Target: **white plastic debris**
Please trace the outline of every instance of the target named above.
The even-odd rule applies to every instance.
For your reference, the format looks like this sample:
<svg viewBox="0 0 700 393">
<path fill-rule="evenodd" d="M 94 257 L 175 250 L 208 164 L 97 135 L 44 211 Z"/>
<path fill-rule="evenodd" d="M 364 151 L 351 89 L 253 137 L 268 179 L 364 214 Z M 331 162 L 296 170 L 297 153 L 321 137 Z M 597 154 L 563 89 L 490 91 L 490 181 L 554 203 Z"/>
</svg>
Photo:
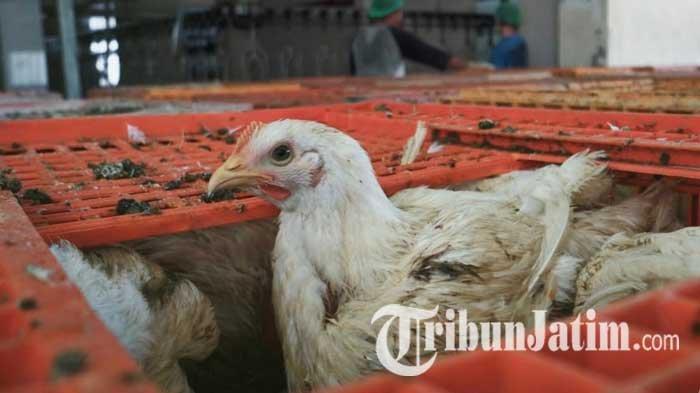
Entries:
<svg viewBox="0 0 700 393">
<path fill-rule="evenodd" d="M 130 143 L 145 144 L 148 142 L 147 138 L 144 132 L 137 127 L 129 124 L 127 124 L 127 129 L 128 139 Z"/>
<path fill-rule="evenodd" d="M 42 282 L 50 282 L 50 278 L 53 273 L 53 270 L 40 266 L 32 264 L 26 265 L 26 272 L 31 276 Z"/>
<path fill-rule="evenodd" d="M 607 124 L 611 130 L 615 132 L 619 132 L 623 129 L 609 122 Z"/>
<path fill-rule="evenodd" d="M 438 141 L 434 141 L 429 147 L 427 151 L 427 154 L 434 154 L 439 152 L 443 150 L 444 149 L 444 145 L 443 145 Z"/>
</svg>

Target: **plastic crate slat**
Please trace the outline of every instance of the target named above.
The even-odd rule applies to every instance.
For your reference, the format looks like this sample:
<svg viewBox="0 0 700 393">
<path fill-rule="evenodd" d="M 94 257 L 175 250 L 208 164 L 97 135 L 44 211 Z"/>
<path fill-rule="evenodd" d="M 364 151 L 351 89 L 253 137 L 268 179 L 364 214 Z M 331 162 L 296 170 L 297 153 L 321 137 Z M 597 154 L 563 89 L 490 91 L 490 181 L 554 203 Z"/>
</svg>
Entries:
<svg viewBox="0 0 700 393">
<path fill-rule="evenodd" d="M 0 330 L 0 391 L 33 391 L 49 391 L 56 386 L 69 387 L 69 391 L 94 391 L 85 384 L 87 380 L 100 380 L 101 390 L 116 391 L 129 388 L 119 377 L 140 372 L 136 364 L 92 312 L 77 288 L 70 284 L 44 242 L 12 195 L 7 192 L 0 192 L 0 249 L 0 313 L 3 317 L 3 326 Z M 67 351 L 78 351 L 86 356 L 87 362 L 85 368 L 72 377 L 55 378 L 54 370 L 57 359 Z M 28 273 L 28 266 L 40 267 L 51 272 L 46 282 Z M 156 392 L 155 388 L 143 382 L 134 387 L 144 392 Z M 41 386 L 54 386 L 45 390 Z"/>
</svg>

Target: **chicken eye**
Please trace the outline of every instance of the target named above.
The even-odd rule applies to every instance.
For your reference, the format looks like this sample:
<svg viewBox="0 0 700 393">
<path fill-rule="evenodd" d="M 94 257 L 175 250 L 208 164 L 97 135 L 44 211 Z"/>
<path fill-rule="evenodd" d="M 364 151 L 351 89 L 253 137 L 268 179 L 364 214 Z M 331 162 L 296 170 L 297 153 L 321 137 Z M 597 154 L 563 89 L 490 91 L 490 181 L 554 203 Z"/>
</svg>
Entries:
<svg viewBox="0 0 700 393">
<path fill-rule="evenodd" d="M 272 150 L 270 154 L 273 164 L 281 166 L 286 165 L 291 161 L 293 157 L 293 153 L 291 147 L 286 144 L 282 144 L 277 146 Z"/>
</svg>

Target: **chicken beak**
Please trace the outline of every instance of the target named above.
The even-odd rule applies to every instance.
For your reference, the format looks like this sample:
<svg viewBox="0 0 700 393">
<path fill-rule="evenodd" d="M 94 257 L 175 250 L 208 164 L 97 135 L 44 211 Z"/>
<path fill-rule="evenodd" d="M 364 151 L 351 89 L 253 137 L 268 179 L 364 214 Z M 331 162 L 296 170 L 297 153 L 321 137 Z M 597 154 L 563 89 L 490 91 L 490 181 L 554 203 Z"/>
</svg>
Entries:
<svg viewBox="0 0 700 393">
<path fill-rule="evenodd" d="M 227 161 L 212 174 L 208 184 L 208 194 L 211 195 L 218 190 L 238 188 L 244 189 L 256 186 L 260 181 L 266 179 L 263 175 L 246 167 L 239 156 L 233 154 Z"/>
</svg>

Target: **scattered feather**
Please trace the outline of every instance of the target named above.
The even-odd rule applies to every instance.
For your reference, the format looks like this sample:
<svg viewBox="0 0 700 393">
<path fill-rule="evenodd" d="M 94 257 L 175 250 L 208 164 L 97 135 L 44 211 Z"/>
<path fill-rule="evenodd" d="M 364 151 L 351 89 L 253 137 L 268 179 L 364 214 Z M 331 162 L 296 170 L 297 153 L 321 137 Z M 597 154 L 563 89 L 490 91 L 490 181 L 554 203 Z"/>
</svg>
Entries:
<svg viewBox="0 0 700 393">
<path fill-rule="evenodd" d="M 427 154 L 434 154 L 439 152 L 443 150 L 444 149 L 444 145 L 443 145 L 438 141 L 436 140 L 430 145 L 427 151 Z"/>
<path fill-rule="evenodd" d="M 46 283 L 50 282 L 50 278 L 53 273 L 53 270 L 38 265 L 32 264 L 28 264 L 25 269 L 28 274 L 38 280 Z"/>
<path fill-rule="evenodd" d="M 133 144 L 137 144 L 144 145 L 148 143 L 148 140 L 144 132 L 137 127 L 129 124 L 127 124 L 127 134 L 129 142 Z"/>
<path fill-rule="evenodd" d="M 407 142 L 404 148 L 403 155 L 401 159 L 401 165 L 406 165 L 414 162 L 418 155 L 426 137 L 427 133 L 427 127 L 424 121 L 419 121 L 417 124 L 416 130 L 414 134 Z"/>
<path fill-rule="evenodd" d="M 607 124 L 611 130 L 615 132 L 619 132 L 623 129 L 615 125 L 610 122 L 607 123 Z"/>
</svg>

